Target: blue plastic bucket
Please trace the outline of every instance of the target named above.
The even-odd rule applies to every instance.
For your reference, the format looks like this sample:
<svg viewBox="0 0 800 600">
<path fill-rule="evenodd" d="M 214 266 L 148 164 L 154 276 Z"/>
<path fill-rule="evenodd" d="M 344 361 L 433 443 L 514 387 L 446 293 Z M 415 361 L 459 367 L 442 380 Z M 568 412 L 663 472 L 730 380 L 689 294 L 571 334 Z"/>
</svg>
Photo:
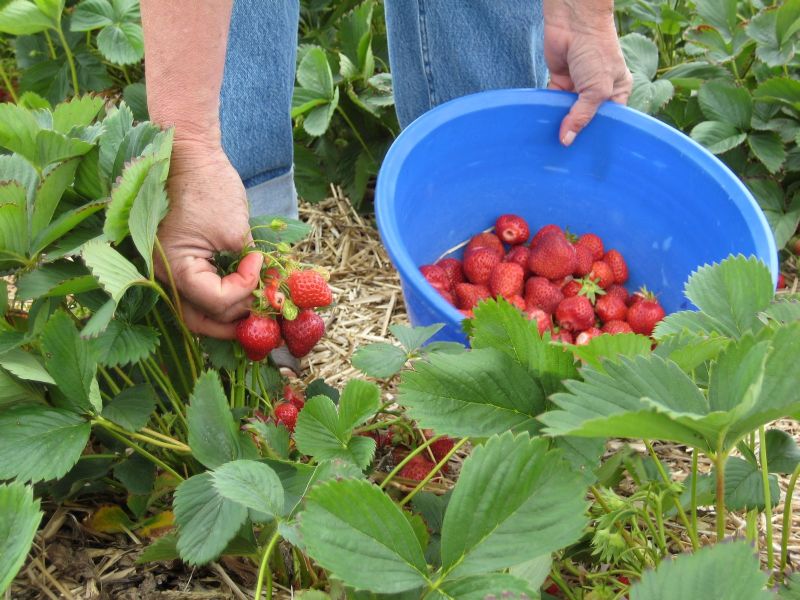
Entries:
<svg viewBox="0 0 800 600">
<path fill-rule="evenodd" d="M 601 236 L 608 248 L 617 248 L 626 259 L 630 270 L 629 290 L 645 285 L 657 294 L 667 313 L 692 307 L 683 294 L 684 282 L 698 266 L 723 259 L 730 254 L 755 255 L 769 265 L 776 282 L 778 271 L 777 250 L 766 219 L 749 191 L 721 161 L 682 133 L 653 118 L 622 106 L 607 102 L 569 149 L 558 143 L 559 124 L 576 98 L 573 94 L 543 90 L 494 90 L 459 98 L 434 108 L 407 127 L 390 147 L 378 176 L 375 206 L 380 236 L 400 276 L 407 309 L 412 325 L 446 324 L 436 339 L 467 342 L 461 328 L 462 315 L 429 286 L 417 269 L 487 227 L 502 213 L 515 213 L 527 218 L 533 231 L 548 223 L 558 224 L 577 234 L 591 231 Z"/>
</svg>

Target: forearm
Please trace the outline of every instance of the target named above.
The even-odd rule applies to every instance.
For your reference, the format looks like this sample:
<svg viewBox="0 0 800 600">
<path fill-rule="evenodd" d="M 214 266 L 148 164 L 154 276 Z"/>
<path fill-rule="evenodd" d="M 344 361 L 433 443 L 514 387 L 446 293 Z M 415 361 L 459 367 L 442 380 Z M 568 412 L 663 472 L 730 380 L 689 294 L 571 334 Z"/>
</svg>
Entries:
<svg viewBox="0 0 800 600">
<path fill-rule="evenodd" d="M 145 42 L 145 56 L 148 108 L 151 120 L 163 126 L 175 126 L 176 140 L 198 138 L 209 141 L 208 136 L 219 139 L 219 97 L 223 74 L 228 31 L 233 0 L 140 0 Z"/>
<path fill-rule="evenodd" d="M 585 24 L 591 26 L 600 23 L 613 22 L 614 0 L 544 0 L 544 17 L 546 22 L 557 23 L 562 25 L 567 23 L 573 26 Z"/>
</svg>

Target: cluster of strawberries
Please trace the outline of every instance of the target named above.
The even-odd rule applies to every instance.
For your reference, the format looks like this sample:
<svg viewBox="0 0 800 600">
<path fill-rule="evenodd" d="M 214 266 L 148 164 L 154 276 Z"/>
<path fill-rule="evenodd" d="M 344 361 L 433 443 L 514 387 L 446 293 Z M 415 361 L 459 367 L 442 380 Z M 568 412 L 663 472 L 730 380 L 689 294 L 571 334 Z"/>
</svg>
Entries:
<svg viewBox="0 0 800 600">
<path fill-rule="evenodd" d="M 283 400 L 274 406 L 274 421 L 285 426 L 290 432 L 294 432 L 299 412 L 304 408 L 305 402 L 305 397 L 303 393 L 286 384 L 283 390 Z M 255 410 L 254 419 L 264 422 L 270 421 L 270 418 L 259 410 Z"/>
<path fill-rule="evenodd" d="M 540 334 L 550 330 L 552 338 L 568 343 L 585 344 L 602 333 L 633 333 L 651 335 L 655 326 L 664 316 L 665 312 L 654 296 L 644 288 L 631 295 L 624 286 L 628 279 L 628 267 L 621 253 L 614 249 L 606 250 L 600 237 L 590 232 L 576 238 L 553 224 L 543 226 L 527 244 L 530 234 L 529 225 L 521 216 L 505 213 L 496 220 L 494 232 L 483 232 L 472 237 L 465 248 L 463 261 L 453 258 L 443 258 L 435 263 L 420 267 L 421 274 L 445 299 L 469 318 L 476 303 L 491 297 L 502 297 L 536 320 Z"/>
<path fill-rule="evenodd" d="M 316 270 L 306 269 L 294 269 L 286 276 L 278 268 L 267 269 L 256 300 L 249 316 L 238 323 L 236 329 L 236 338 L 251 361 L 262 361 L 273 350 L 285 342 L 291 355 L 300 358 L 309 353 L 325 333 L 325 322 L 313 309 L 327 306 L 332 303 L 332 292 L 324 276 Z"/>
</svg>

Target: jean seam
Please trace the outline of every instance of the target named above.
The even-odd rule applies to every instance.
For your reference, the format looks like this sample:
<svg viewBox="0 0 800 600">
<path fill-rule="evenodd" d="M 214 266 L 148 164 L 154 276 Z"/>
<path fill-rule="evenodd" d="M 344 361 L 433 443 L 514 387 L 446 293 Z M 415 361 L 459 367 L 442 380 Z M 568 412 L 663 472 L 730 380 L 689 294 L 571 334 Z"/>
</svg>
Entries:
<svg viewBox="0 0 800 600">
<path fill-rule="evenodd" d="M 437 104 L 433 78 L 432 67 L 430 57 L 427 29 L 427 23 L 424 4 L 426 0 L 418 0 L 418 8 L 420 35 L 420 49 L 426 80 L 429 105 L 428 110 Z"/>
</svg>

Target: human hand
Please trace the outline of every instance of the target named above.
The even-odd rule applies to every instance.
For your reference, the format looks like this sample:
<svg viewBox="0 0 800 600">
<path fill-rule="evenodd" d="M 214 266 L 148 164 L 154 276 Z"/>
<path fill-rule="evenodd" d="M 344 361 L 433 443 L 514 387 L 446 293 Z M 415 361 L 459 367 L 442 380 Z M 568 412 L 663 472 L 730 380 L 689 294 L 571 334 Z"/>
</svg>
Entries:
<svg viewBox="0 0 800 600">
<path fill-rule="evenodd" d="M 235 335 L 235 321 L 246 315 L 252 299 L 252 293 L 258 284 L 263 258 L 260 253 L 250 253 L 240 262 L 236 272 L 220 278 L 210 259 L 217 250 L 239 252 L 252 240 L 248 223 L 249 211 L 245 191 L 238 174 L 226 157 L 219 142 L 212 139 L 199 141 L 175 140 L 167 187 L 171 208 L 160 226 L 158 234 L 181 300 L 182 312 L 187 327 L 196 333 L 222 339 L 233 339 Z M 156 260 L 156 275 L 163 281 L 169 281 L 164 262 Z"/>
<path fill-rule="evenodd" d="M 569 146 L 578 134 L 592 119 L 603 101 L 611 100 L 625 105 L 631 93 L 633 80 L 622 53 L 613 18 L 613 2 L 609 0 L 544 0 L 544 53 L 550 72 L 549 88 L 579 93 L 579 97 L 561 124 L 559 138 L 564 146 Z"/>
</svg>

